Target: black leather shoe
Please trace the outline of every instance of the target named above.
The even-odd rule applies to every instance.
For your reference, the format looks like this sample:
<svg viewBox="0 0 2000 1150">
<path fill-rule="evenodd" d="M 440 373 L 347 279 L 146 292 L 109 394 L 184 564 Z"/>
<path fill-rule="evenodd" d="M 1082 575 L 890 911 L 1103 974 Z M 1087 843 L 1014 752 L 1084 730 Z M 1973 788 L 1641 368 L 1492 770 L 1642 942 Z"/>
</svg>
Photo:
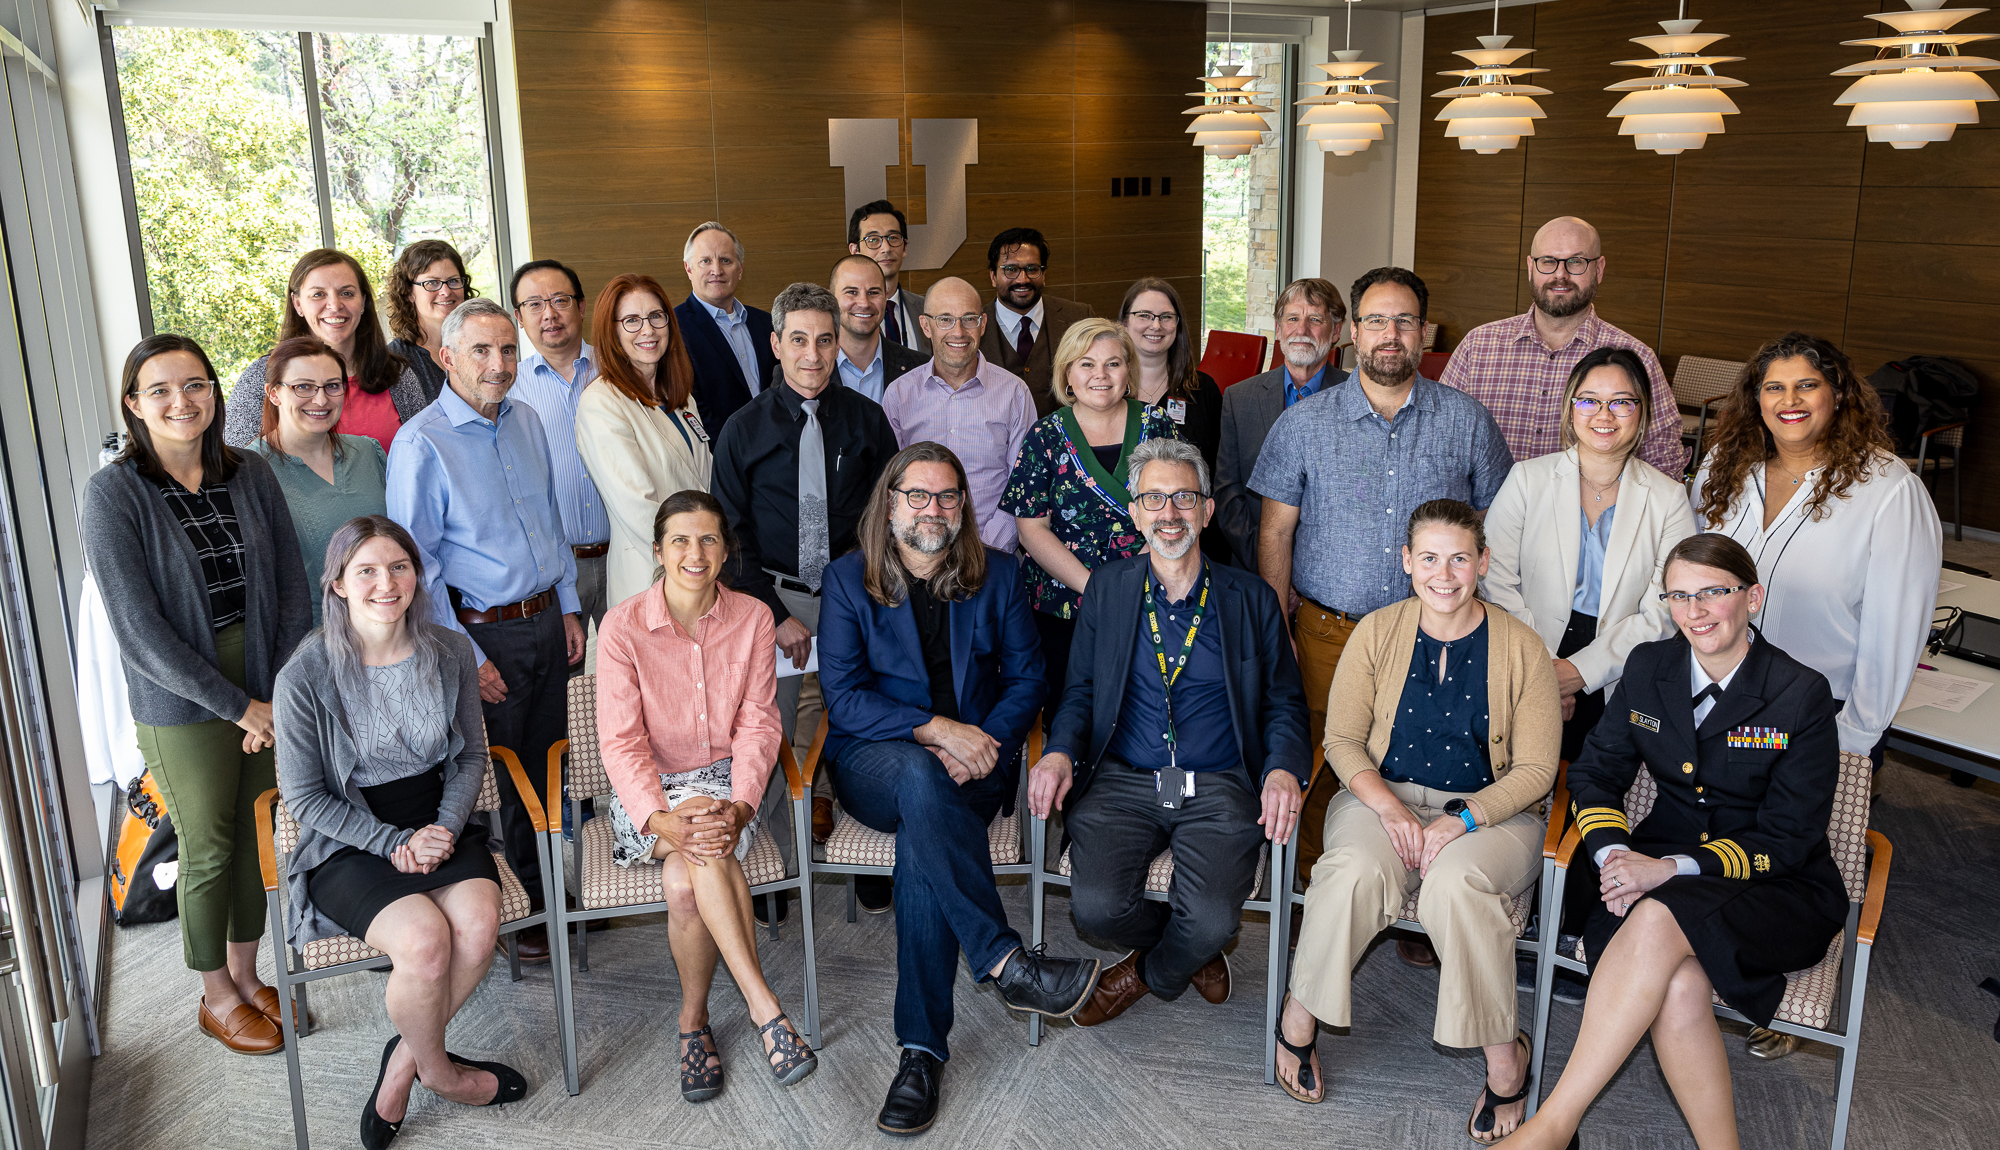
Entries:
<svg viewBox="0 0 2000 1150">
<path fill-rule="evenodd" d="M 771 925 L 769 908 L 774 904 L 777 924 L 782 925 L 788 921 L 789 913 L 790 891 L 780 891 L 774 894 L 754 896 L 752 900 L 754 920 L 759 927 L 768 929 Z"/>
<path fill-rule="evenodd" d="M 878 1129 L 891 1135 L 906 1136 L 922 1133 L 933 1123 L 938 1109 L 943 1063 L 925 1051 L 905 1048 L 901 1052 L 899 1065 L 878 1118 Z"/>
<path fill-rule="evenodd" d="M 386 1068 L 401 1038 L 400 1032 L 388 1040 L 383 1051 L 377 1082 L 366 1103 L 360 1119 L 360 1138 L 365 1150 L 385 1150 L 399 1133 L 401 1121 L 389 1122 L 382 1118 L 376 1108 L 376 1104 L 382 1082 L 386 1075 Z"/>
<path fill-rule="evenodd" d="M 1068 1018 L 1090 999 L 1099 975 L 1100 962 L 1096 959 L 1075 959 L 1046 956 L 1044 944 L 1031 949 L 1019 948 L 1009 957 L 996 981 L 999 993 L 1011 1008 L 1057 1018 Z"/>
<path fill-rule="evenodd" d="M 890 877 L 863 875 L 856 878 L 856 895 L 859 908 L 871 914 L 883 914 L 893 907 L 893 881 Z"/>
</svg>

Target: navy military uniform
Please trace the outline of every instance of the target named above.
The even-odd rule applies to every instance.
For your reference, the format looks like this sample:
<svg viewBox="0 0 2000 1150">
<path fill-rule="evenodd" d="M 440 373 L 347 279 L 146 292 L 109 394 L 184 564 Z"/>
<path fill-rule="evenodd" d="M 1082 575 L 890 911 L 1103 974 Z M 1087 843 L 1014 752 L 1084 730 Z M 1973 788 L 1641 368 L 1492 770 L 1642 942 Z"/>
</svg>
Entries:
<svg viewBox="0 0 2000 1150">
<path fill-rule="evenodd" d="M 1670 908 L 1720 996 L 1759 1024 L 1768 1026 L 1785 989 L 1784 973 L 1816 966 L 1845 922 L 1848 896 L 1825 837 L 1840 772 L 1835 702 L 1825 679 L 1757 634 L 1737 671 L 1697 729 L 1691 683 L 1692 650 L 1684 635 L 1636 647 L 1603 716 L 1567 773 L 1572 815 L 1584 838 L 1570 881 L 1597 890 L 1596 852 L 1618 843 L 1646 856 L 1689 855 L 1701 873 L 1672 878 L 1647 894 Z M 1623 800 L 1643 763 L 1658 784 L 1658 801 L 1638 827 L 1629 826 Z M 1623 920 L 1597 901 L 1584 931 L 1586 955 L 1594 964 Z"/>
</svg>

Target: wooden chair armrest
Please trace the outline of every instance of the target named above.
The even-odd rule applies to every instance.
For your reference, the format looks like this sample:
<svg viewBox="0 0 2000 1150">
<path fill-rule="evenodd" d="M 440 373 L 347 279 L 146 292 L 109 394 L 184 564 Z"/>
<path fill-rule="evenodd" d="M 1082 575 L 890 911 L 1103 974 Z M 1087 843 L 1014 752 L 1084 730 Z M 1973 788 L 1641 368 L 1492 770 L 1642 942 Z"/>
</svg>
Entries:
<svg viewBox="0 0 2000 1150">
<path fill-rule="evenodd" d="M 556 822 L 560 827 L 564 802 L 563 756 L 567 753 L 570 743 L 569 739 L 565 738 L 552 743 L 547 756 L 547 789 L 546 794 L 550 797 L 548 805 L 552 805 L 557 812 Z"/>
<path fill-rule="evenodd" d="M 256 799 L 254 808 L 257 833 L 258 854 L 264 890 L 268 893 L 278 890 L 275 853 L 275 806 L 279 799 L 279 792 L 275 787 L 264 792 Z"/>
<path fill-rule="evenodd" d="M 1028 765 L 1032 768 L 1043 756 L 1044 737 L 1043 732 L 1043 714 L 1038 711 L 1031 723 L 1026 742 Z"/>
<path fill-rule="evenodd" d="M 1304 793 L 1309 794 L 1325 766 L 1325 754 L 1323 745 L 1314 747 L 1312 763 Z"/>
<path fill-rule="evenodd" d="M 548 832 L 548 821 L 544 806 L 537 795 L 517 755 L 506 747 L 489 745 L 489 754 L 504 765 L 510 774 L 535 832 L 539 834 Z M 554 792 L 559 798 L 560 790 Z"/>
<path fill-rule="evenodd" d="M 1564 835 L 1555 858 L 1556 867 L 1567 869 L 1570 865 L 1576 851 L 1582 843 L 1582 835 L 1576 827 L 1571 826 Z"/>
<path fill-rule="evenodd" d="M 1568 822 L 1569 799 L 1566 784 L 1567 760 L 1559 760 L 1558 772 L 1551 798 L 1551 803 L 1545 836 L 1544 858 L 1554 858 L 1560 849 Z"/>
<path fill-rule="evenodd" d="M 1936 427 L 1920 432 L 1920 438 L 1927 439 L 1940 433 L 1951 430 L 1966 427 L 1967 423 L 1962 421 Z"/>
<path fill-rule="evenodd" d="M 789 742 L 781 739 L 778 756 L 778 762 L 783 769 L 791 798 L 795 801 L 804 799 L 805 785 L 796 756 Z"/>
<path fill-rule="evenodd" d="M 812 786 L 824 751 L 824 746 L 830 730 L 829 717 L 823 709 L 820 719 L 808 748 L 805 760 L 800 766 L 802 786 L 808 787 Z"/>
<path fill-rule="evenodd" d="M 1891 842 L 1878 831 L 1868 830 L 1866 837 L 1873 851 L 1863 905 L 1858 924 L 1858 937 L 1860 942 L 1872 945 L 1877 931 L 1886 893 L 1886 883 L 1893 853 Z"/>
</svg>

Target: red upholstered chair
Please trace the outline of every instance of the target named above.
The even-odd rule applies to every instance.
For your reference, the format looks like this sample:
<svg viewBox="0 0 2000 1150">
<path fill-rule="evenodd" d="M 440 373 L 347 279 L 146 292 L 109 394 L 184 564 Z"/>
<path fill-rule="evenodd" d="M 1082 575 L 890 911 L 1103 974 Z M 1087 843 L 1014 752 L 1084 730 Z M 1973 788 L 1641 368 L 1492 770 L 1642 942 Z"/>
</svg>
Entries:
<svg viewBox="0 0 2000 1150">
<path fill-rule="evenodd" d="M 1421 357 L 1419 372 L 1425 379 L 1438 380 L 1450 358 L 1450 353 L 1427 351 Z"/>
<path fill-rule="evenodd" d="M 1217 329 L 1210 331 L 1199 369 L 1213 377 L 1219 388 L 1225 390 L 1235 383 L 1261 372 L 1269 340 L 1266 336 L 1248 334 Z"/>
</svg>

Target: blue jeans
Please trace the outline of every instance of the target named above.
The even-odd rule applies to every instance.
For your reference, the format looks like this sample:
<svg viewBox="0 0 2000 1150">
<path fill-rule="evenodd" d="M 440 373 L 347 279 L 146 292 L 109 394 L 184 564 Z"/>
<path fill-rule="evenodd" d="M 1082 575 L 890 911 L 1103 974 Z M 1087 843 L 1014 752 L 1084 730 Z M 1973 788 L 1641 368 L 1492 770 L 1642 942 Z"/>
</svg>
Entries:
<svg viewBox="0 0 2000 1150">
<path fill-rule="evenodd" d="M 839 797 L 846 812 L 876 831 L 897 834 L 895 870 L 898 982 L 894 1020 L 899 1046 L 922 1049 L 943 1060 L 949 1058 L 947 1039 L 952 1023 L 957 954 L 962 948 L 977 982 L 1023 941 L 1007 924 L 992 873 L 986 828 L 1010 792 L 1009 780 L 999 771 L 961 786 L 951 779 L 934 753 L 910 741 L 853 742 L 839 754 Z"/>
</svg>

